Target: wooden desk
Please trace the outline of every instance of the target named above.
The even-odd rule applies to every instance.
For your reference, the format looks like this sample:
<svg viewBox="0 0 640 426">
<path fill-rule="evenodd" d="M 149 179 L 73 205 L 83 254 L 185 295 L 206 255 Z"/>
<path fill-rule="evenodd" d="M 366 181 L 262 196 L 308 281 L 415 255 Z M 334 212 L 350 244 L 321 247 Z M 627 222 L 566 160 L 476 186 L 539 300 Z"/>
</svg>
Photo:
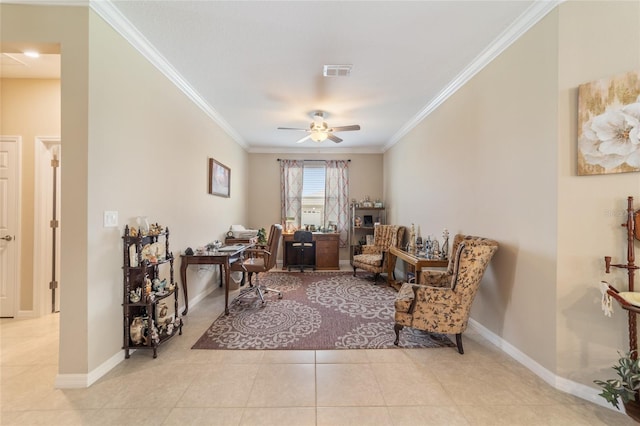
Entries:
<svg viewBox="0 0 640 426">
<path fill-rule="evenodd" d="M 390 247 L 389 252 L 389 257 L 387 263 L 388 268 L 387 275 L 388 283 L 397 290 L 400 288 L 401 284 L 397 283 L 393 277 L 397 258 L 399 258 L 408 264 L 412 266 L 415 272 L 416 282 L 418 285 L 420 282 L 420 270 L 424 267 L 447 267 L 450 262 L 446 259 L 442 260 L 438 259 L 430 259 L 424 258 L 400 249 L 396 247 Z"/>
<path fill-rule="evenodd" d="M 315 262 L 316 270 L 339 270 L 339 233 L 328 233 L 314 232 L 312 238 L 315 243 Z M 288 243 L 293 242 L 293 233 L 284 233 L 282 240 L 282 253 L 283 265 L 282 269 L 286 270 L 288 266 Z"/>
<path fill-rule="evenodd" d="M 219 250 L 207 252 L 203 254 L 185 255 L 181 255 L 181 260 L 180 275 L 182 283 L 185 304 L 185 308 L 181 315 L 187 315 L 188 309 L 188 293 L 187 276 L 186 272 L 189 265 L 205 264 L 212 265 L 220 265 L 224 271 L 225 295 L 225 314 L 229 314 L 228 306 L 230 271 L 230 265 L 241 258 L 244 251 L 252 246 L 252 244 L 246 244 L 234 251 L 219 251 Z M 222 272 L 221 274 L 221 282 L 222 280 Z"/>
</svg>

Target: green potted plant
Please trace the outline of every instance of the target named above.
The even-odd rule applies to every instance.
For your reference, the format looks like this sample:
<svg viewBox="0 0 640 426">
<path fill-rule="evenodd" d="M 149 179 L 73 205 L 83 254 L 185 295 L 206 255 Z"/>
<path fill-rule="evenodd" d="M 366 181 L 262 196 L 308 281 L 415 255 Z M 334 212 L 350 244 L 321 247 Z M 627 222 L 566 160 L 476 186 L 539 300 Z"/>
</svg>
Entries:
<svg viewBox="0 0 640 426">
<path fill-rule="evenodd" d="M 264 227 L 258 230 L 257 237 L 257 244 L 260 245 L 266 245 L 267 243 L 266 231 Z"/>
<path fill-rule="evenodd" d="M 624 354 L 619 353 L 620 357 L 617 364 L 612 367 L 616 372 L 619 378 L 617 379 L 609 379 L 605 381 L 599 380 L 593 381 L 604 390 L 599 394 L 615 407 L 620 409 L 618 400 L 621 399 L 624 405 L 628 416 L 640 422 L 640 397 L 639 393 L 640 387 L 640 361 L 633 356 L 635 351 Z"/>
</svg>

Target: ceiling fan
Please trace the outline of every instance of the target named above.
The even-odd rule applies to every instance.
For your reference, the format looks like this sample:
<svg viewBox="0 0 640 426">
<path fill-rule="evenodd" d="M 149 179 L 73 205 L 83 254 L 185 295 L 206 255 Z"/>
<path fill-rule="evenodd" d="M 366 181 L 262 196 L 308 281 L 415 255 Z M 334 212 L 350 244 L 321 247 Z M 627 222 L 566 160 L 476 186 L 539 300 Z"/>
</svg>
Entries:
<svg viewBox="0 0 640 426">
<path fill-rule="evenodd" d="M 353 125 L 333 127 L 329 127 L 324 120 L 324 113 L 321 111 L 317 111 L 312 114 L 313 121 L 308 129 L 298 128 L 278 127 L 279 130 L 289 130 L 304 131 L 310 134 L 297 141 L 297 143 L 301 143 L 308 139 L 310 139 L 316 142 L 321 142 L 327 139 L 331 140 L 336 143 L 340 143 L 344 140 L 332 134 L 335 132 L 360 130 L 360 125 Z"/>
</svg>

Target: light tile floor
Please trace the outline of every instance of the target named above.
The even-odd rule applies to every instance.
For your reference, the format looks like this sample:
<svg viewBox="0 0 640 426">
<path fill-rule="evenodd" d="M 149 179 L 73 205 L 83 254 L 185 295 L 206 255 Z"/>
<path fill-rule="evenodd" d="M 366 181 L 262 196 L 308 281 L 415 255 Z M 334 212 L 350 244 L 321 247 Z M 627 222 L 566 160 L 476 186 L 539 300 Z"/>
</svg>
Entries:
<svg viewBox="0 0 640 426">
<path fill-rule="evenodd" d="M 470 329 L 464 336 L 465 354 L 460 356 L 454 348 L 426 349 L 284 351 L 222 351 L 189 349 L 222 310 L 223 293 L 218 289 L 191 309 L 185 320 L 184 332 L 159 348 L 157 360 L 150 351 L 139 350 L 87 389 L 53 389 L 58 360 L 58 313 L 35 319 L 1 319 L 0 324 L 0 425 L 6 425 L 330 425 L 629 425 L 636 424 L 624 415 L 554 389 Z"/>
</svg>

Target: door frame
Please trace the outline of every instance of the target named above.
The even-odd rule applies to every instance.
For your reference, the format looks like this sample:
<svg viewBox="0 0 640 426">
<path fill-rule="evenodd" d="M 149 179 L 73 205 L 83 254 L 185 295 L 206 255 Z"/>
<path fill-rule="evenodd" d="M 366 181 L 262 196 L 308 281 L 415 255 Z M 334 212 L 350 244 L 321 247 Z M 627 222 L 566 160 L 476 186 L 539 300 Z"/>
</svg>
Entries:
<svg viewBox="0 0 640 426">
<path fill-rule="evenodd" d="M 17 148 L 16 181 L 16 201 L 17 205 L 15 210 L 16 216 L 15 220 L 16 228 L 14 232 L 15 238 L 13 242 L 15 243 L 15 261 L 13 266 L 15 279 L 13 286 L 13 318 L 21 317 L 20 306 L 21 274 L 21 248 L 22 232 L 21 233 L 22 219 L 22 136 L 16 136 L 0 135 L 0 142 L 7 143 L 15 143 Z"/>
<path fill-rule="evenodd" d="M 49 287 L 51 266 L 47 255 L 51 241 L 48 237 L 51 231 L 50 224 L 51 216 L 51 210 L 45 207 L 50 206 L 52 194 L 51 187 L 52 181 L 50 172 L 51 166 L 49 153 L 52 148 L 57 146 L 61 148 L 61 138 L 57 136 L 40 136 L 35 138 L 34 155 L 34 169 L 35 174 L 34 189 L 34 235 L 33 268 L 34 285 L 33 292 L 33 308 L 35 316 L 43 316 L 51 313 L 51 299 L 49 295 Z M 61 238 L 61 232 L 58 232 L 57 239 Z M 57 220 L 61 222 L 59 214 Z"/>
</svg>

